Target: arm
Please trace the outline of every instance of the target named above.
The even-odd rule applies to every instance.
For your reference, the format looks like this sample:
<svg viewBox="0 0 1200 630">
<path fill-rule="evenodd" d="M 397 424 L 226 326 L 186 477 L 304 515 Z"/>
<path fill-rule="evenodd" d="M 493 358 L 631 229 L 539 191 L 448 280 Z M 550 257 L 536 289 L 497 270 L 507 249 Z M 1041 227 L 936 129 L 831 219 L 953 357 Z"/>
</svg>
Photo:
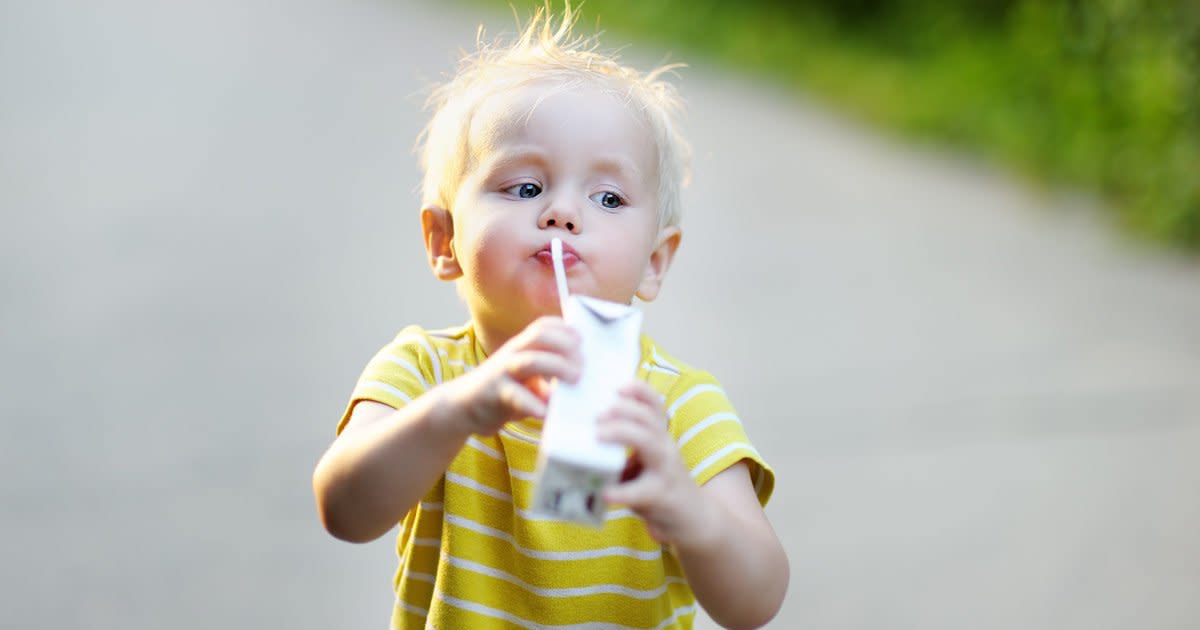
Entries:
<svg viewBox="0 0 1200 630">
<path fill-rule="evenodd" d="M 399 410 L 371 401 L 362 401 L 356 405 L 349 423 L 317 464 L 313 477 L 313 485 L 319 513 L 324 526 L 335 537 L 352 542 L 369 542 L 387 532 L 432 487 L 469 436 L 452 396 L 444 386 L 435 388 Z"/>
<path fill-rule="evenodd" d="M 674 441 L 667 431 L 661 398 L 645 383 L 635 383 L 623 389 L 615 406 L 601 418 L 600 438 L 633 448 L 636 468 L 641 470 L 634 479 L 606 490 L 605 500 L 626 504 L 645 519 L 651 535 L 674 548 L 696 598 L 714 620 L 728 628 L 757 628 L 769 622 L 781 608 L 789 578 L 787 556 L 759 504 L 745 463 L 738 462 L 711 478 L 703 487 L 697 486 L 682 460 Z"/>
<path fill-rule="evenodd" d="M 514 337 L 478 368 L 461 377 L 437 386 L 399 410 L 367 400 L 357 404 L 346 427 L 317 463 L 313 476 L 313 488 L 320 519 L 333 536 L 352 542 L 366 542 L 378 538 L 398 522 L 435 483 L 472 433 L 493 434 L 508 420 L 529 416 L 544 417 L 548 379 L 559 378 L 573 382 L 578 376 L 580 360 L 577 334 L 558 318 L 541 318 Z"/>
<path fill-rule="evenodd" d="M 713 477 L 700 490 L 702 497 L 695 505 L 699 506 L 695 519 L 695 538 L 681 538 L 674 547 L 696 597 L 714 620 L 729 628 L 754 628 L 764 626 L 778 612 L 785 596 L 790 572 L 785 552 L 757 500 L 746 465 L 738 463 Z"/>
</svg>

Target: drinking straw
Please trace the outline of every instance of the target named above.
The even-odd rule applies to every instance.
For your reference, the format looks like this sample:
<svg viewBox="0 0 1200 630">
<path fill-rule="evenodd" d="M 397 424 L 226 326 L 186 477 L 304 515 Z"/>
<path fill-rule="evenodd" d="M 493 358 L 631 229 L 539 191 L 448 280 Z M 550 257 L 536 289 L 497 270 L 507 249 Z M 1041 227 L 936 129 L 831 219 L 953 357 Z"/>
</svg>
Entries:
<svg viewBox="0 0 1200 630">
<path fill-rule="evenodd" d="M 552 260 L 561 312 L 565 316 L 567 308 L 568 291 L 566 277 L 563 260 L 562 243 L 560 239 L 556 237 L 551 240 L 551 250 Z"/>
</svg>

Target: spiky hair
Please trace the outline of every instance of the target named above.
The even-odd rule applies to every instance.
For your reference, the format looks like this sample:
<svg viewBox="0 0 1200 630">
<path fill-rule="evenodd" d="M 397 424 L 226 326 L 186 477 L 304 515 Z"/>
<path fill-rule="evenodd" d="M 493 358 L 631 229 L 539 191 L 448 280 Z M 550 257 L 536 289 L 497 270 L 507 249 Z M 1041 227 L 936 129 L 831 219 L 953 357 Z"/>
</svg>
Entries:
<svg viewBox="0 0 1200 630">
<path fill-rule="evenodd" d="M 651 129 L 657 153 L 659 227 L 678 224 L 681 217 L 680 190 L 689 177 L 690 148 L 680 129 L 684 106 L 674 85 L 663 77 L 682 64 L 663 65 L 644 73 L 619 61 L 616 55 L 599 52 L 596 38 L 575 35 L 572 31 L 579 15 L 568 3 L 557 22 L 548 3 L 536 11 L 515 41 L 486 43 L 481 26 L 474 53 L 464 54 L 453 77 L 433 89 L 426 105 L 434 114 L 418 138 L 417 148 L 423 173 L 422 206 L 436 206 L 453 211 L 457 188 L 472 166 L 468 136 L 473 117 L 485 99 L 509 89 L 532 84 L 549 84 L 556 90 L 591 84 L 620 95 Z"/>
</svg>

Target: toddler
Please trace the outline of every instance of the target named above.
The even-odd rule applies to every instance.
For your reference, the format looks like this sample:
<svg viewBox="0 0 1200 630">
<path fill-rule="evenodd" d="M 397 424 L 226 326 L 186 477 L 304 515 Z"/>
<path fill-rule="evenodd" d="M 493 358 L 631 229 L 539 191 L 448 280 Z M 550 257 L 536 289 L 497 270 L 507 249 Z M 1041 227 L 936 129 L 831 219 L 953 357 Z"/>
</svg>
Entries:
<svg viewBox="0 0 1200 630">
<path fill-rule="evenodd" d="M 618 302 L 656 298 L 681 240 L 679 191 L 686 170 L 687 148 L 679 129 L 680 99 L 659 70 L 643 75 L 571 35 L 572 13 L 569 6 L 558 25 L 543 9 L 512 45 L 481 46 L 431 98 L 434 114 L 422 137 L 423 196 L 420 220 L 428 262 L 436 278 L 455 283 L 471 317 L 465 325 L 437 330 L 408 326 L 367 364 L 337 428 L 339 434 L 315 468 L 313 482 L 320 517 L 330 534 L 347 541 L 371 541 L 400 524 L 392 628 L 691 628 L 698 602 L 714 620 L 728 627 L 759 627 L 770 620 L 780 608 L 789 578 L 786 556 L 762 509 L 774 488 L 774 473 L 755 450 L 725 393 L 711 375 L 680 362 L 643 334 L 636 380 L 620 390 L 616 404 L 600 412 L 599 437 L 632 453 L 622 481 L 604 490 L 609 507 L 601 530 L 553 519 L 530 510 L 542 418 L 555 381 L 576 382 L 582 366 L 578 335 L 560 316 L 549 242 L 561 238 L 569 292 Z"/>
</svg>

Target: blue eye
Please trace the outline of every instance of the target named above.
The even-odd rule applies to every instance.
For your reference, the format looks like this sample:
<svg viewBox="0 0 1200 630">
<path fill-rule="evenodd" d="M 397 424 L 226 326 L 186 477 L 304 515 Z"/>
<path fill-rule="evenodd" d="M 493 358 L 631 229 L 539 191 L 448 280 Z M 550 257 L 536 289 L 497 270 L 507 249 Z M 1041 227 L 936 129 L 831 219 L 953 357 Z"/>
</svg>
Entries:
<svg viewBox="0 0 1200 630">
<path fill-rule="evenodd" d="M 513 186 L 504 190 L 504 191 L 524 199 L 533 198 L 539 195 L 543 190 L 536 184 L 527 182 Z"/>
<path fill-rule="evenodd" d="M 617 194 L 606 191 L 591 196 L 591 199 L 605 208 L 610 209 L 615 209 L 625 204 L 624 201 Z"/>
</svg>

